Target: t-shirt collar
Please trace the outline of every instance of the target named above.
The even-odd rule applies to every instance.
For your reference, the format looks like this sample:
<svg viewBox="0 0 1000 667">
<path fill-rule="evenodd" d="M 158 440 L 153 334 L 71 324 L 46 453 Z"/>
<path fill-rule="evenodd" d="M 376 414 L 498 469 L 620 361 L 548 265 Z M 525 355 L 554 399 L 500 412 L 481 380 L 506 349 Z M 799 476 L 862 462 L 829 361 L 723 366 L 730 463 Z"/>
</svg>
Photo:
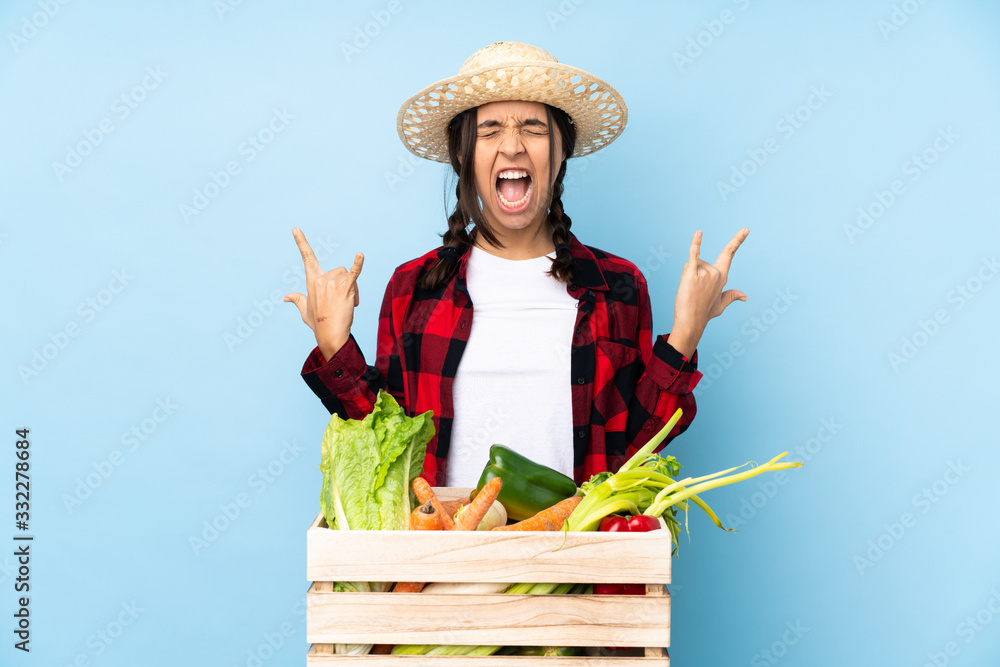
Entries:
<svg viewBox="0 0 1000 667">
<path fill-rule="evenodd" d="M 574 234 L 570 231 L 570 252 L 575 261 L 576 267 L 573 280 L 574 285 L 584 288 L 591 289 L 608 290 L 609 288 L 595 256 L 592 251 L 580 242 Z M 458 260 L 458 275 L 461 279 L 465 280 L 471 245 L 463 247 L 461 255 Z M 469 233 L 470 240 L 474 242 L 477 230 L 474 226 Z"/>
</svg>

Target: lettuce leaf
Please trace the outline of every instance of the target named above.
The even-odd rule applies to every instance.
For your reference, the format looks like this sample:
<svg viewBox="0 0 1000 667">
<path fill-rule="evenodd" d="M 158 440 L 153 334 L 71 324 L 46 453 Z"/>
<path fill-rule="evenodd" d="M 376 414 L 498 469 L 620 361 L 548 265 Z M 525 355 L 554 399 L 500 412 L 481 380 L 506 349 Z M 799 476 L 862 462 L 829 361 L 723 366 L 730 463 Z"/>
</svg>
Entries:
<svg viewBox="0 0 1000 667">
<path fill-rule="evenodd" d="M 434 434 L 431 410 L 412 418 L 407 417 L 392 395 L 380 390 L 373 411 L 361 420 L 344 420 L 333 413 L 323 436 L 320 469 L 324 475 L 320 506 L 330 528 L 350 530 L 402 530 L 408 527 L 410 513 L 417 503 L 411 488 L 412 482 L 422 471 L 427 444 Z"/>
</svg>

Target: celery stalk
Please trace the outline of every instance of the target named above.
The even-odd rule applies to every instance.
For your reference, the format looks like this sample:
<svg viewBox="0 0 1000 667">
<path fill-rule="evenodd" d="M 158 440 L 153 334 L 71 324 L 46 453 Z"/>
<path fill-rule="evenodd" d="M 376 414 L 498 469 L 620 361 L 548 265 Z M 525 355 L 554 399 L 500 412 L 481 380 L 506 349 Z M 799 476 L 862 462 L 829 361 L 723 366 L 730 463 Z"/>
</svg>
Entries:
<svg viewBox="0 0 1000 667">
<path fill-rule="evenodd" d="M 402 645 L 396 644 L 391 650 L 391 655 L 425 655 L 436 646 L 434 645 Z"/>
<path fill-rule="evenodd" d="M 682 409 L 678 408 L 674 414 L 664 427 L 648 442 L 640 449 L 620 468 L 618 472 L 625 472 L 631 470 L 637 466 L 668 436 L 670 432 L 682 416 Z"/>
</svg>

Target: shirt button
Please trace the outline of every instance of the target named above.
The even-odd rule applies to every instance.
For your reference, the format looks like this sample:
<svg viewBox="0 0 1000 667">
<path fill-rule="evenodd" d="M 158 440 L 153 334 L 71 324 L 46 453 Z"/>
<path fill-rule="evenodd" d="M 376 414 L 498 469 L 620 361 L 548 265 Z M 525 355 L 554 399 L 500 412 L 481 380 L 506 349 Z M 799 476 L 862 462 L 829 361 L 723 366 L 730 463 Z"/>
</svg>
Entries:
<svg viewBox="0 0 1000 667">
<path fill-rule="evenodd" d="M 593 297 L 594 295 L 594 294 L 593 290 L 588 290 L 587 293 L 588 296 Z"/>
<path fill-rule="evenodd" d="M 466 323 L 464 320 L 460 322 L 460 328 L 463 329 L 465 328 L 466 324 Z"/>
<path fill-rule="evenodd" d="M 586 434 L 585 430 L 579 430 L 577 434 L 579 438 L 584 438 Z"/>
<path fill-rule="evenodd" d="M 337 378 L 341 378 L 343 375 L 343 370 L 341 369 L 337 369 L 334 373 L 334 374 Z"/>
<path fill-rule="evenodd" d="M 579 377 L 577 380 L 577 382 L 580 386 L 581 385 L 585 384 L 585 380 L 583 377 Z"/>
</svg>

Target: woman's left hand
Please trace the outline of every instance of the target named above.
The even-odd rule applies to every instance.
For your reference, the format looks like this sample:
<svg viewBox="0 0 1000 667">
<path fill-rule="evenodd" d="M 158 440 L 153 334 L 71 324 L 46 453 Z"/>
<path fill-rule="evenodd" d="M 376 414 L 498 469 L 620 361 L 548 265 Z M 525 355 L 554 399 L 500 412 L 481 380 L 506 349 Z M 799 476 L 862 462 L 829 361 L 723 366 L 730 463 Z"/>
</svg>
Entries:
<svg viewBox="0 0 1000 667">
<path fill-rule="evenodd" d="M 742 228 L 723 250 L 713 265 L 699 258 L 702 235 L 700 230 L 695 233 L 690 250 L 688 262 L 684 265 L 675 303 L 674 322 L 669 338 L 669 343 L 686 357 L 691 358 L 709 320 L 721 314 L 727 306 L 736 300 L 746 301 L 747 297 L 743 292 L 733 289 L 722 291 L 727 282 L 731 262 L 736 252 L 749 233 L 749 228 Z"/>
</svg>

